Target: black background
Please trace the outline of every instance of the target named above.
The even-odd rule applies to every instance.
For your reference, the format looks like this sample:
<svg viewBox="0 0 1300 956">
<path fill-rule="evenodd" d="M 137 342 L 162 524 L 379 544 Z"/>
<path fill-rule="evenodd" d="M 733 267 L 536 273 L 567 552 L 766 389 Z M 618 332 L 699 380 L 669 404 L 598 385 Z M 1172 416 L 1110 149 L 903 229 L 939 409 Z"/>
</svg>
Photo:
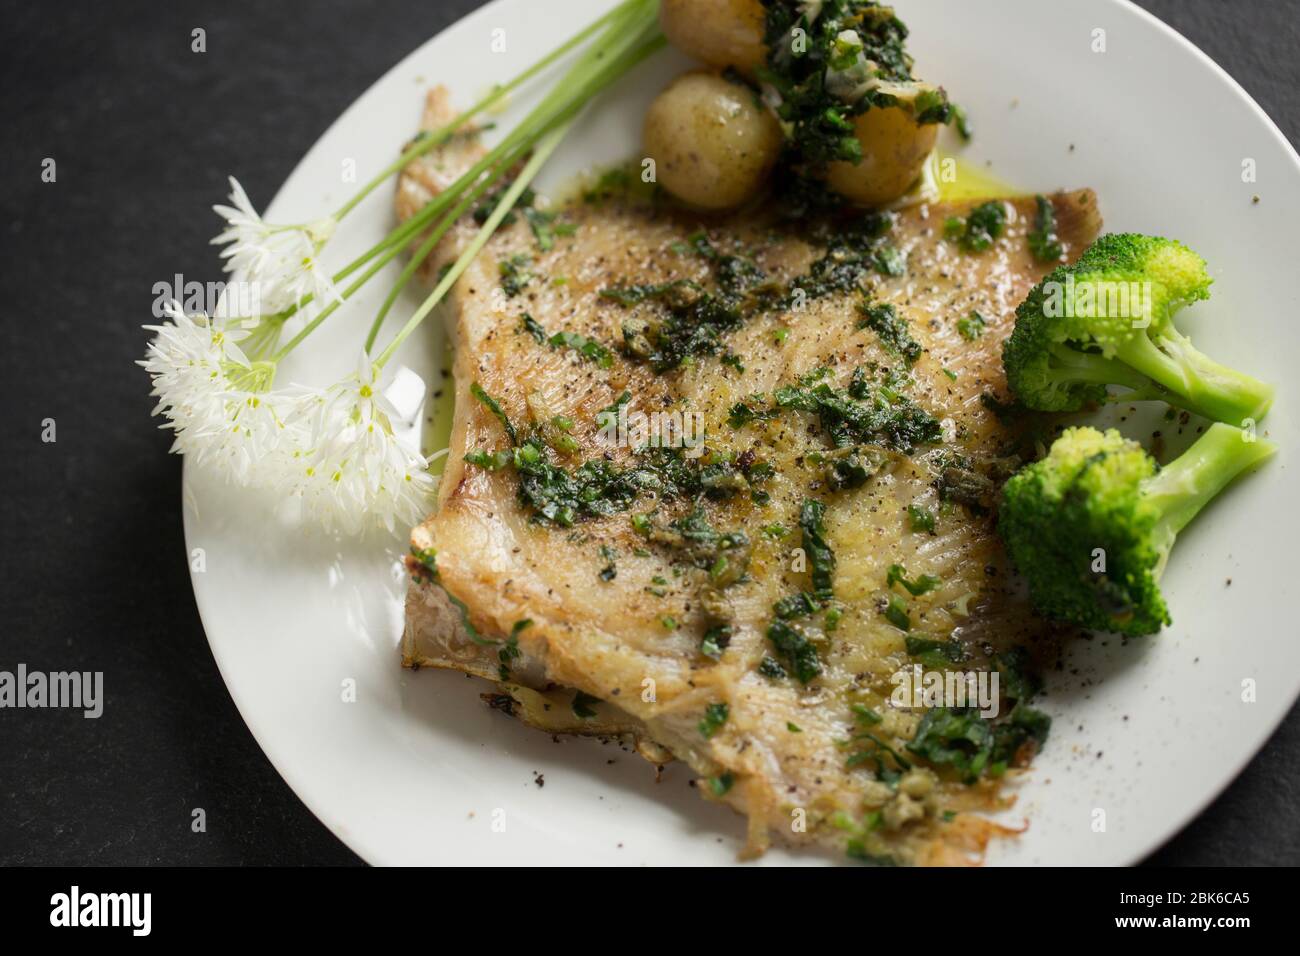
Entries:
<svg viewBox="0 0 1300 956">
<path fill-rule="evenodd" d="M 179 509 L 180 460 L 165 454 L 170 441 L 151 422 L 146 375 L 131 365 L 143 352 L 153 284 L 179 272 L 192 279 L 218 279 L 208 205 L 225 196 L 227 173 L 235 172 L 261 207 L 332 120 L 401 57 L 479 4 L 478 0 L 287 0 L 274 1 L 0 2 L 0 82 L 4 175 L 0 198 L 0 325 L 3 329 L 3 420 L 0 669 L 105 671 L 106 707 L 98 721 L 70 711 L 0 710 L 0 864 L 355 864 L 360 862 L 303 807 L 254 743 L 217 673 L 192 600 Z M 1150 859 L 1159 864 L 1271 864 L 1300 862 L 1300 712 L 1294 710 L 1263 751 L 1211 808 Z M 1294 143 L 1300 142 L 1300 0 L 1142 0 L 1239 79 Z M 190 833 L 190 809 L 207 809 L 208 833 Z M 207 54 L 190 53 L 190 30 L 207 31 Z M 43 158 L 57 158 L 57 184 L 40 182 Z M 41 420 L 57 419 L 58 443 L 41 443 Z"/>
</svg>

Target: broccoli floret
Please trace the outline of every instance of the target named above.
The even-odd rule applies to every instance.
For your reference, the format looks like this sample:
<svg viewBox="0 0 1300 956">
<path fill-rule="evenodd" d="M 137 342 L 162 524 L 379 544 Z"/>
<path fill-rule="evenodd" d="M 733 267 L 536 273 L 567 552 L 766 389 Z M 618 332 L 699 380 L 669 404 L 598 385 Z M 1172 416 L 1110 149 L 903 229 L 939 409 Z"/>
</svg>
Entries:
<svg viewBox="0 0 1300 956">
<path fill-rule="evenodd" d="M 1098 239 L 1075 264 L 1055 268 L 1018 307 L 1015 330 L 1004 346 L 1003 359 L 1009 385 L 1023 404 L 1039 411 L 1075 411 L 1089 403 L 1107 400 L 1107 386 L 1123 386 L 1133 391 L 1116 396 L 1123 400 L 1159 399 L 1211 419 L 1242 425 L 1246 419 L 1260 420 L 1273 401 L 1273 387 L 1217 363 L 1198 351 L 1174 325 L 1173 315 L 1187 303 L 1208 298 L 1212 280 L 1201 257 L 1177 241 L 1134 234 L 1112 234 Z"/>
<path fill-rule="evenodd" d="M 1154 633 L 1171 620 L 1158 584 L 1175 537 L 1213 497 L 1242 472 L 1273 454 L 1276 446 L 1231 426 L 1216 423 L 1183 455 L 1162 469 L 1141 447 L 1113 430 L 1104 433 L 1088 427 L 1067 429 L 1053 445 L 1047 457 L 1024 468 L 1004 485 L 998 528 L 1010 556 L 1027 581 L 1032 604 L 1045 616 L 1095 629 L 1136 636 Z"/>
</svg>

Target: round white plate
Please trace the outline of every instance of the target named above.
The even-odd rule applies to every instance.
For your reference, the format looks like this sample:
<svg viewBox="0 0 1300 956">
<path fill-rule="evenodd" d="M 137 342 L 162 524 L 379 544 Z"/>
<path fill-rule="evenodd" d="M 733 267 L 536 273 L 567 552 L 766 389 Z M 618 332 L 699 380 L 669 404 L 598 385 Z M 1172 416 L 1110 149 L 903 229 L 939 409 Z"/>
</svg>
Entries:
<svg viewBox="0 0 1300 956">
<path fill-rule="evenodd" d="M 1289 461 L 1300 437 L 1289 365 L 1300 352 L 1293 235 L 1300 218 L 1300 160 L 1259 107 L 1212 61 L 1158 21 L 1122 0 L 898 0 L 922 76 L 942 81 L 973 118 L 977 135 L 965 156 L 1025 190 L 1094 186 L 1109 227 L 1180 237 L 1208 258 L 1217 280 L 1213 299 L 1188 311 L 1183 322 L 1206 352 L 1282 386 L 1266 430 L 1284 449 L 1269 466 L 1208 510 L 1179 542 L 1164 584 L 1176 623 L 1159 637 L 1130 642 L 1094 640 L 1075 647 L 1048 687 L 1053 737 L 1023 787 L 1013 817 L 1031 823 L 1023 838 L 992 848 L 990 863 L 1120 864 L 1138 861 L 1194 816 L 1236 775 L 1288 710 L 1300 689 L 1300 643 L 1290 622 L 1290 544 L 1300 539 Z M 739 818 L 693 793 L 684 767 L 670 767 L 659 782 L 642 759 L 596 740 L 553 740 L 489 710 L 477 698 L 486 686 L 457 674 L 399 669 L 404 539 L 341 540 L 277 524 L 267 502 L 186 467 L 183 492 L 187 546 L 205 550 L 205 571 L 192 575 L 197 602 L 217 663 L 246 722 L 276 767 L 310 809 L 360 856 L 375 864 L 458 863 L 724 864 L 734 862 L 743 834 Z M 336 206 L 353 187 L 339 182 L 346 160 L 354 160 L 360 182 L 389 162 L 417 127 L 425 88 L 443 81 L 463 106 L 538 58 L 609 7 L 612 0 L 497 0 L 423 45 L 365 93 L 311 149 L 268 209 L 272 221 L 307 221 Z M 686 60 L 666 51 L 640 67 L 590 112 L 544 174 L 543 191 L 591 167 L 636 154 L 643 108 Z M 370 291 L 310 338 L 282 379 L 324 384 L 352 370 L 361 338 L 388 283 L 376 279 Z M 329 254 L 341 265 L 392 228 L 391 189 L 384 189 L 350 217 Z M 431 329 L 409 342 L 400 359 L 435 385 L 440 337 Z M 775 851 L 765 863 L 821 862 L 825 856 Z M 509 125 L 545 83 L 517 99 L 499 122 Z M 390 332 L 419 302 L 411 291 L 390 321 Z"/>
</svg>

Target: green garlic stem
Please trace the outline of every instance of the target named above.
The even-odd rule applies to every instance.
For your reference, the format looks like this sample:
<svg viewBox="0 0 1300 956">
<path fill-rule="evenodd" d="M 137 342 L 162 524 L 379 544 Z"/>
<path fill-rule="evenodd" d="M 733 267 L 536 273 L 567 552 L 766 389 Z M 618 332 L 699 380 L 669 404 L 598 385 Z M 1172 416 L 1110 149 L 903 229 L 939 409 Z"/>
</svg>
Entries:
<svg viewBox="0 0 1300 956">
<path fill-rule="evenodd" d="M 456 262 L 376 361 L 375 366 L 382 368 L 394 353 L 441 301 L 491 237 L 522 194 L 560 143 L 572 124 L 571 120 L 547 135 L 494 211 Z"/>
<path fill-rule="evenodd" d="M 334 217 L 338 219 L 358 203 L 385 178 L 425 152 L 449 138 L 451 133 L 476 113 L 489 106 L 518 85 L 553 63 L 603 26 L 610 26 L 609 33 L 616 35 L 644 4 L 646 0 L 627 0 L 623 4 L 610 11 L 504 87 L 490 95 L 465 114 L 409 149 L 384 172 L 369 184 Z M 414 216 L 396 227 L 382 240 L 334 274 L 333 282 L 340 283 L 375 258 L 396 246 L 399 250 L 406 247 L 410 240 L 427 226 L 471 182 L 489 168 L 516 142 L 528 133 L 528 123 L 524 122 L 502 143 Z M 263 320 L 280 325 L 314 300 L 309 293 L 292 306 Z M 596 49 L 586 52 L 570 76 L 589 61 L 600 59 L 602 52 L 599 44 Z M 543 104 L 563 95 L 567 83 L 561 83 Z M 375 270 L 366 272 L 366 278 L 372 276 Z"/>
<path fill-rule="evenodd" d="M 497 182 L 513 164 L 523 158 L 530 147 L 524 145 L 506 159 L 474 188 L 458 206 L 445 216 L 413 254 L 385 299 L 370 328 L 365 343 L 366 353 L 370 352 L 386 318 L 402 291 L 422 266 L 428 257 L 460 217 Z"/>
<path fill-rule="evenodd" d="M 514 90 L 553 64 L 612 20 L 623 15 L 629 7 L 636 4 L 639 0 L 628 1 L 608 12 L 508 82 L 496 88 L 467 111 L 457 116 L 453 121 L 415 142 L 396 159 L 368 182 L 334 214 L 334 220 L 340 221 L 381 184 L 412 161 L 450 140 L 453 135 L 472 118 L 490 108 Z"/>
<path fill-rule="evenodd" d="M 412 240 L 455 202 L 468 209 L 463 197 L 467 189 L 484 187 L 479 178 L 508 159 L 503 169 L 522 157 L 528 146 L 547 133 L 548 156 L 558 145 L 555 134 L 566 129 L 587 101 L 666 42 L 653 28 L 657 20 L 657 3 L 652 0 L 629 0 L 606 17 L 607 30 L 523 123 L 439 196 L 334 277 L 337 283 L 367 263 L 371 263 L 362 276 L 339 294 L 344 302 L 407 247 Z M 432 309 L 469 264 L 464 255 L 434 291 L 438 298 L 421 308 L 379 359 L 380 366 Z M 342 302 L 331 302 L 273 357 L 276 362 L 281 360 L 335 312 Z M 518 190 L 511 188 L 509 205 L 500 204 L 488 224 L 495 230 L 539 169 L 538 165 Z M 477 254 L 492 233 L 484 225 L 471 247 Z M 310 297 L 275 317 L 281 323 L 309 301 Z M 446 219 L 447 229 L 457 217 Z"/>
<path fill-rule="evenodd" d="M 562 81 L 550 98 L 560 99 L 564 105 L 557 111 L 561 124 L 546 134 L 528 163 L 463 253 L 376 361 L 376 365 L 382 368 L 395 352 L 441 301 L 495 232 L 568 132 L 578 114 L 592 96 L 662 46 L 665 41 L 653 28 L 657 20 L 657 4 L 638 0 L 625 24 L 615 24 L 609 31 L 615 41 L 611 49 L 600 43 L 585 59 L 599 64 L 591 76 L 581 76 L 581 66 Z"/>
</svg>

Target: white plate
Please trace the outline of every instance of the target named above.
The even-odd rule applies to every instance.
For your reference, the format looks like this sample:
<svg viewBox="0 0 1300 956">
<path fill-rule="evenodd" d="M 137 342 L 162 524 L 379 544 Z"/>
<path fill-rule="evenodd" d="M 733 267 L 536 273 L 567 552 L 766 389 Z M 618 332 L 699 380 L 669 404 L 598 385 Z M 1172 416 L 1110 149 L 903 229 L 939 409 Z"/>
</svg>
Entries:
<svg viewBox="0 0 1300 956">
<path fill-rule="evenodd" d="M 1287 373 L 1300 348 L 1293 237 L 1300 218 L 1300 160 L 1258 106 L 1208 58 L 1155 19 L 1121 0 L 898 0 L 923 76 L 940 79 L 973 116 L 978 134 L 967 155 L 1025 189 L 1096 187 L 1109 227 L 1176 235 L 1206 256 L 1217 278 L 1214 299 L 1190 310 L 1184 322 L 1208 353 L 1282 386 L 1266 430 L 1284 447 L 1276 460 L 1204 515 L 1180 540 L 1164 584 L 1176 623 L 1159 637 L 1127 643 L 1094 641 L 1075 648 L 1068 666 L 1084 675 L 1056 681 L 1045 706 L 1056 717 L 1051 741 L 1022 789 L 1016 814 L 1030 819 L 1028 834 L 992 850 L 992 863 L 1120 864 L 1139 860 L 1188 821 L 1232 779 L 1283 717 L 1300 691 L 1300 644 L 1291 622 L 1291 546 L 1300 536 L 1289 462 L 1297 441 L 1296 393 Z M 476 697 L 486 687 L 460 675 L 398 668 L 404 541 L 338 539 L 277 527 L 264 502 L 185 468 L 186 543 L 205 552 L 206 570 L 193 576 L 198 606 L 217 662 L 243 717 L 278 770 L 313 812 L 364 859 L 376 864 L 469 863 L 717 864 L 734 862 L 743 827 L 730 810 L 699 800 L 680 766 L 656 783 L 649 765 L 609 744 L 553 740 L 488 710 Z M 425 44 L 361 96 L 309 152 L 269 208 L 273 221 L 308 221 L 344 198 L 339 169 L 354 159 L 362 182 L 389 161 L 416 129 L 425 87 L 445 81 L 463 106 L 548 51 L 608 7 L 611 0 L 497 0 Z M 643 107 L 686 61 L 667 51 L 642 66 L 590 113 L 546 171 L 542 186 L 635 153 Z M 377 280 L 367 295 L 310 339 L 285 378 L 322 384 L 348 371 L 386 283 Z M 390 190 L 383 190 L 349 219 L 331 253 L 341 264 L 391 228 Z M 434 382 L 439 337 L 431 331 L 409 343 L 400 359 Z M 773 852 L 765 862 L 814 862 L 824 857 Z M 489 52 L 497 29 L 505 30 L 506 53 Z M 1254 160 L 1258 182 L 1242 182 L 1243 161 Z M 1247 680 L 1257 683 L 1256 702 L 1241 701 Z M 1104 30 L 1107 52 L 1093 52 L 1095 30 Z M 419 299 L 411 292 L 397 311 L 408 315 Z M 356 682 L 356 702 L 342 700 L 347 680 Z M 1251 827 L 1263 840 L 1269 824 L 1261 819 Z M 501 122 L 520 116 L 521 96 Z"/>
</svg>

